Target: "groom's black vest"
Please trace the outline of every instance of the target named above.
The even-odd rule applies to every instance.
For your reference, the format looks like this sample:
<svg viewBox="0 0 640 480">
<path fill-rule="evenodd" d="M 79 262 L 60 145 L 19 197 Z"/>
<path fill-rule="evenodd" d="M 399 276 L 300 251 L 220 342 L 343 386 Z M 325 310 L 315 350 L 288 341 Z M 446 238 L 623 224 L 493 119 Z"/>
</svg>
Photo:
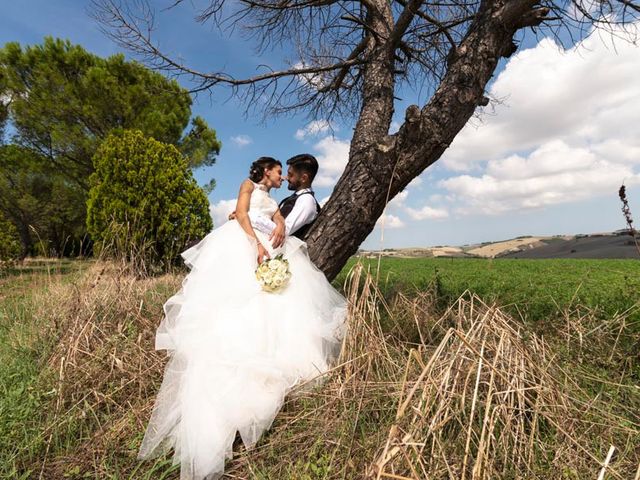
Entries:
<svg viewBox="0 0 640 480">
<path fill-rule="evenodd" d="M 309 191 L 299 194 L 295 193 L 280 202 L 279 207 L 281 214 L 286 218 L 293 209 L 295 204 L 299 197 L 303 195 L 308 194 L 312 195 L 316 204 L 316 213 L 319 214 L 320 210 L 320 206 L 315 198 L 313 191 Z M 309 223 L 304 225 L 300 228 L 294 233 L 292 235 L 302 239 L 313 223 L 313 221 Z"/>
</svg>

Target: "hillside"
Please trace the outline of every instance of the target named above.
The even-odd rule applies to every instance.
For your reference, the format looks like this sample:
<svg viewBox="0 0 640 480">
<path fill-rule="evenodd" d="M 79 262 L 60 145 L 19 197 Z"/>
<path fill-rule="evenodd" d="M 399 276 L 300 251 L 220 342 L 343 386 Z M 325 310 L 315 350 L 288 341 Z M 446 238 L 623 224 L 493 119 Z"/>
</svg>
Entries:
<svg viewBox="0 0 640 480">
<path fill-rule="evenodd" d="M 541 259 L 564 258 L 605 259 L 640 259 L 640 252 L 633 238 L 625 231 L 608 233 L 567 235 L 563 236 L 525 236 L 507 240 L 460 246 L 442 246 L 419 248 L 388 249 L 375 251 L 361 251 L 359 256 L 368 257 L 382 256 L 386 257 L 407 258 L 441 257 L 464 258 L 518 258 Z M 636 240 L 640 245 L 640 237 Z"/>
</svg>

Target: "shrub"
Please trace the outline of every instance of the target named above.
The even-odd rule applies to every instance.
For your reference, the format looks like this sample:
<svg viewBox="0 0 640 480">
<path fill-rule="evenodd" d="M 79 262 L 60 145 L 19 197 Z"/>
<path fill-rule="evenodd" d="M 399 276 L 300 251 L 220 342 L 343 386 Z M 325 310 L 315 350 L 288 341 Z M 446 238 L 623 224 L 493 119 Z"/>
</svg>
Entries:
<svg viewBox="0 0 640 480">
<path fill-rule="evenodd" d="M 21 257 L 21 245 L 17 231 L 14 225 L 6 219 L 0 214 L 0 265 L 4 262 L 16 260 Z"/>
<path fill-rule="evenodd" d="M 90 178 L 90 190 L 87 205 L 87 227 L 94 240 L 99 251 L 133 260 L 140 261 L 147 271 L 166 271 L 169 266 L 174 263 L 179 253 L 190 241 L 203 237 L 212 227 L 206 195 L 198 186 L 182 155 L 173 145 L 162 143 L 136 130 L 123 130 L 110 135 L 99 148 L 93 158 L 95 171 Z"/>
</svg>

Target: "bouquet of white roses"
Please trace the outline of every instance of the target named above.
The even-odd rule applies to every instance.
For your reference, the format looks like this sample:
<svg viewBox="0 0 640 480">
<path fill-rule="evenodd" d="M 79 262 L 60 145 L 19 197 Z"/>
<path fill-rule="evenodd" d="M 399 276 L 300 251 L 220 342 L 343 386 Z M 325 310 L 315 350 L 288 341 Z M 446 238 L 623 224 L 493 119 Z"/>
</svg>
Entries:
<svg viewBox="0 0 640 480">
<path fill-rule="evenodd" d="M 289 263 L 287 259 L 284 259 L 281 253 L 274 258 L 263 261 L 255 271 L 256 277 L 263 290 L 269 292 L 275 292 L 285 287 L 290 279 L 291 275 L 289 268 Z"/>
</svg>

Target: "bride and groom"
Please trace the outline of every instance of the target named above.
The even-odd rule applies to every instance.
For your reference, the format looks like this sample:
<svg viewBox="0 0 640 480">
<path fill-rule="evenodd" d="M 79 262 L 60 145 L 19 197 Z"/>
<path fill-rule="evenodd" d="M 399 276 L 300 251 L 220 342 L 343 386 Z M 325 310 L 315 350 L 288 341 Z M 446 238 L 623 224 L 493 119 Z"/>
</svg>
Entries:
<svg viewBox="0 0 640 480">
<path fill-rule="evenodd" d="M 318 171 L 318 163 L 315 157 L 309 154 L 299 154 L 287 160 L 287 175 L 282 179 L 288 181 L 288 189 L 295 192 L 280 202 L 278 206 L 280 214 L 284 217 L 285 233 L 302 239 L 320 212 L 320 206 L 315 197 L 312 187 L 312 183 Z M 275 231 L 277 225 L 271 218 L 248 211 L 253 228 L 269 234 Z M 270 162 L 275 165 L 280 163 L 269 157 L 262 157 L 257 161 Z M 235 210 L 228 216 L 229 220 L 237 220 L 237 211 Z M 276 187 L 280 186 L 281 182 Z"/>
<path fill-rule="evenodd" d="M 337 292 L 309 259 L 304 242 L 298 238 L 318 214 L 319 207 L 310 188 L 318 169 L 317 161 L 310 155 L 299 155 L 287 161 L 289 189 L 296 192 L 279 204 L 269 195 L 271 189 L 280 187 L 283 180 L 281 162 L 269 157 L 261 157 L 251 165 L 248 179 L 242 182 L 233 219 L 213 230 L 198 244 L 182 253 L 185 263 L 192 269 L 183 281 L 181 290 L 164 304 L 165 315 L 156 333 L 156 349 L 167 349 L 169 359 L 148 427 L 139 454 L 139 458 L 149 458 L 174 448 L 174 463 L 181 464 L 181 479 L 214 479 L 223 474 L 225 459 L 231 457 L 237 432 L 247 448 L 251 448 L 270 425 L 283 404 L 285 396 L 294 386 L 317 378 L 329 369 L 329 364 L 338 353 L 345 326 L 346 300 Z M 292 276 L 286 287 L 274 294 L 262 290 L 254 274 L 258 264 L 277 253 L 288 259 Z"/>
</svg>

